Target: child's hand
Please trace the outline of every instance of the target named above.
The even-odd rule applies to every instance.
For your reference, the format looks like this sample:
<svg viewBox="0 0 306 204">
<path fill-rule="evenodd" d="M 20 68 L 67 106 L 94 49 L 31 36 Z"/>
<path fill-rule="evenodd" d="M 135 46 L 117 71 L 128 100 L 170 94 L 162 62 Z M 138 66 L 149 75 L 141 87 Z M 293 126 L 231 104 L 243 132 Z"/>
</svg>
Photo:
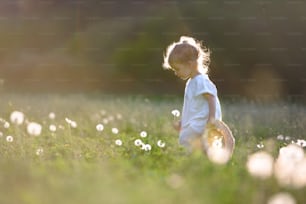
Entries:
<svg viewBox="0 0 306 204">
<path fill-rule="evenodd" d="M 180 131 L 181 127 L 181 121 L 179 120 L 180 121 L 175 121 L 173 122 L 173 126 L 175 130 Z"/>
</svg>

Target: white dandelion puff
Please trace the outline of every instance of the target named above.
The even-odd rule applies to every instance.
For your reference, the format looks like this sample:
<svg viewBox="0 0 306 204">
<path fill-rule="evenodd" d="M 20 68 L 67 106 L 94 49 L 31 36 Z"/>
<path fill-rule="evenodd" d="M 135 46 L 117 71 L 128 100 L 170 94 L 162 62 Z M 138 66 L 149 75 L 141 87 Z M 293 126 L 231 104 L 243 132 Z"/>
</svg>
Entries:
<svg viewBox="0 0 306 204">
<path fill-rule="evenodd" d="M 36 155 L 38 155 L 38 156 L 43 154 L 44 151 L 43 148 L 38 148 L 36 151 Z"/>
<path fill-rule="evenodd" d="M 3 127 L 6 129 L 10 128 L 10 123 L 6 121 L 5 120 Z"/>
<path fill-rule="evenodd" d="M 158 147 L 163 148 L 164 148 L 166 144 L 164 144 L 166 143 L 161 140 L 158 140 L 157 143 Z"/>
<path fill-rule="evenodd" d="M 151 151 L 152 148 L 150 144 L 143 144 L 142 147 L 143 150 L 146 151 Z"/>
<path fill-rule="evenodd" d="M 306 141 L 301 139 L 299 139 L 294 143 L 302 147 L 306 147 Z"/>
<path fill-rule="evenodd" d="M 68 118 L 65 118 L 65 121 L 73 128 L 77 128 L 77 122 L 74 121 Z"/>
<path fill-rule="evenodd" d="M 141 131 L 140 134 L 141 137 L 143 138 L 147 137 L 147 132 L 145 131 Z"/>
<path fill-rule="evenodd" d="M 119 132 L 120 131 L 116 128 L 112 128 L 112 133 L 114 134 L 118 134 Z"/>
<path fill-rule="evenodd" d="M 296 203 L 295 199 L 290 195 L 292 194 L 282 192 L 280 193 L 278 193 L 274 195 L 268 200 L 267 204 L 296 204 Z"/>
<path fill-rule="evenodd" d="M 98 124 L 96 125 L 96 129 L 98 132 L 102 132 L 104 129 L 104 128 L 103 124 Z"/>
<path fill-rule="evenodd" d="M 289 145 L 280 149 L 278 157 L 275 163 L 274 173 L 276 179 L 281 186 L 290 186 L 299 187 L 305 185 L 302 183 L 306 183 L 305 179 L 306 179 L 304 175 L 304 177 L 300 177 L 301 174 L 305 174 L 305 165 L 301 164 L 302 163 L 306 162 L 305 160 L 304 153 L 303 149 L 301 147 L 294 144 L 289 144 Z M 300 173 L 301 169 L 300 170 L 301 167 L 304 172 Z"/>
<path fill-rule="evenodd" d="M 118 146 L 122 146 L 123 143 L 122 140 L 118 139 L 116 141 L 115 139 L 115 144 Z"/>
<path fill-rule="evenodd" d="M 143 143 L 140 139 L 136 139 L 134 142 L 134 145 L 137 146 L 141 146 Z"/>
<path fill-rule="evenodd" d="M 277 138 L 277 140 L 284 140 L 285 137 L 282 135 L 278 135 Z"/>
<path fill-rule="evenodd" d="M 246 166 L 248 171 L 252 176 L 263 179 L 267 179 L 268 178 L 272 175 L 273 171 L 273 164 L 274 160 L 272 156 L 269 153 L 262 151 L 258 152 L 257 152 L 249 156 L 248 159 Z"/>
<path fill-rule="evenodd" d="M 264 148 L 264 144 L 262 143 L 258 144 L 257 145 L 258 150 L 259 149 L 263 149 Z"/>
<path fill-rule="evenodd" d="M 171 114 L 175 117 L 180 117 L 180 111 L 176 109 L 175 109 L 171 111 Z"/>
<path fill-rule="evenodd" d="M 28 134 L 29 134 L 33 136 L 39 136 L 41 134 L 42 130 L 42 126 L 38 123 L 34 122 L 30 122 L 27 126 L 27 130 Z"/>
<path fill-rule="evenodd" d="M 109 120 L 105 118 L 102 120 L 103 124 L 108 124 L 109 122 Z"/>
<path fill-rule="evenodd" d="M 14 139 L 13 136 L 7 136 L 6 139 L 7 142 L 13 142 Z"/>
<path fill-rule="evenodd" d="M 3 132 L 0 132 L 0 137 L 3 137 Z"/>
<path fill-rule="evenodd" d="M 50 112 L 48 116 L 50 118 L 48 119 L 54 120 L 56 116 L 54 112 Z"/>
<path fill-rule="evenodd" d="M 25 117 L 23 113 L 19 111 L 13 111 L 10 116 L 10 121 L 14 124 L 19 125 L 23 124 L 24 120 Z"/>
<path fill-rule="evenodd" d="M 57 128 L 55 125 L 51 124 L 50 126 L 49 124 L 49 130 L 52 132 L 56 132 Z"/>
</svg>

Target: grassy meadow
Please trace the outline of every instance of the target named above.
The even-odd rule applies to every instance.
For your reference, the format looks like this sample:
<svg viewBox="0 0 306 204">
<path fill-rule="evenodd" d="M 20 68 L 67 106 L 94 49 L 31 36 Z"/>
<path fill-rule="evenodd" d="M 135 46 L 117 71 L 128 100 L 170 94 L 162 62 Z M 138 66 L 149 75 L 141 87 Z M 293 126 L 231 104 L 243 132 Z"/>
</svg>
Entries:
<svg viewBox="0 0 306 204">
<path fill-rule="evenodd" d="M 282 186 L 273 176 L 263 179 L 252 176 L 247 170 L 246 165 L 249 155 L 264 150 L 276 158 L 280 148 L 298 139 L 306 139 L 306 109 L 304 105 L 286 102 L 268 103 L 221 99 L 223 111 L 223 120 L 229 125 L 236 139 L 236 147 L 232 159 L 225 165 L 216 164 L 208 160 L 206 156 L 198 153 L 188 154 L 178 144 L 178 134 L 172 127 L 172 123 L 176 118 L 171 114 L 172 110 L 181 109 L 183 98 L 171 96 L 152 97 L 148 96 L 83 95 L 29 94 L 0 94 L 0 204 L 47 204 L 62 203 L 66 204 L 103 203 L 157 203 L 161 204 L 178 203 L 213 204 L 235 204 L 239 203 L 258 204 L 268 203 L 272 196 L 281 192 L 289 193 L 294 199 L 296 204 L 306 204 L 306 192 L 305 187 Z M 18 119 L 11 121 L 11 114 L 16 110 L 24 114 L 24 120 L 18 125 Z M 33 121 L 42 127 L 37 132 L 28 130 L 28 126 Z"/>
</svg>

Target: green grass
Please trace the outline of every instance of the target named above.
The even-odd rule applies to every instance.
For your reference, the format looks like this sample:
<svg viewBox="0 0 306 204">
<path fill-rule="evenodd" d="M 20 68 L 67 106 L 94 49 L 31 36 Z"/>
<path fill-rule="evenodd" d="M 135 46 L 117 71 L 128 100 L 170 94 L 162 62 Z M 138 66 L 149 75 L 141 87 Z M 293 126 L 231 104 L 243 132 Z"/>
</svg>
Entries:
<svg viewBox="0 0 306 204">
<path fill-rule="evenodd" d="M 71 203 L 75 204 L 92 203 L 183 203 L 231 204 L 244 203 L 254 204 L 265 203 L 274 194 L 280 192 L 290 192 L 299 204 L 305 203 L 305 189 L 296 189 L 288 187 L 281 187 L 273 177 L 266 180 L 256 179 L 249 175 L 245 167 L 248 155 L 258 151 L 257 144 L 264 143 L 265 149 L 276 157 L 279 148 L 291 141 L 277 141 L 276 136 L 280 134 L 296 139 L 305 139 L 306 110 L 305 106 L 281 102 L 277 103 L 259 103 L 222 101 L 223 119 L 231 128 L 236 138 L 236 148 L 232 159 L 225 165 L 217 165 L 210 162 L 205 156 L 198 154 L 188 155 L 177 143 L 177 133 L 172 127 L 172 109 L 181 109 L 182 99 L 174 97 L 119 96 L 99 95 L 48 95 L 2 94 L 0 105 L 0 118 L 9 122 L 10 113 L 15 110 L 23 111 L 27 120 L 40 123 L 43 127 L 42 134 L 37 137 L 28 135 L 25 124 L 19 126 L 11 124 L 10 128 L 4 128 L 0 122 L 0 131 L 3 135 L 0 139 L 0 203 L 9 204 Z M 144 151 L 134 145 L 134 141 L 139 138 L 152 146 L 151 151 Z M 105 118 L 110 119 L 101 133 L 96 130 L 96 125 L 103 122 Z M 64 119 L 68 118 L 77 122 L 77 128 L 71 128 Z M 53 124 L 58 127 L 55 133 L 49 131 L 49 124 Z M 166 145 L 163 149 L 156 145 L 158 140 L 164 141 Z M 141 131 L 146 131 L 149 135 L 143 139 L 139 135 Z M 7 135 L 13 136 L 14 141 L 10 143 L 5 140 Z M 57 117 L 53 120 L 48 117 L 49 112 L 54 112 Z M 115 139 L 120 139 L 123 143 L 121 147 L 115 144 Z M 43 148 L 43 154 L 36 155 L 37 148 Z M 118 128 L 119 134 L 112 133 L 112 128 Z"/>
</svg>

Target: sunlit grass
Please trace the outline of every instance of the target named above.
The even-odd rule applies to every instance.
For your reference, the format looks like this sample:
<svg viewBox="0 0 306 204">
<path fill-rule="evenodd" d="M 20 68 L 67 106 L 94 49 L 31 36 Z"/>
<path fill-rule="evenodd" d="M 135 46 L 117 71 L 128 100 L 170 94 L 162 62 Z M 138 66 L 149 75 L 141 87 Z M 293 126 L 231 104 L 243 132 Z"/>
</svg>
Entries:
<svg viewBox="0 0 306 204">
<path fill-rule="evenodd" d="M 2 94 L 0 105 L 0 164 L 1 168 L 0 191 L 0 203 L 164 203 L 264 203 L 273 202 L 280 193 L 288 193 L 296 203 L 305 203 L 305 185 L 299 186 L 281 182 L 273 175 L 272 162 L 277 160 L 280 148 L 288 145 L 293 142 L 305 148 L 305 140 L 306 108 L 301 105 L 281 102 L 273 104 L 244 102 L 223 100 L 223 118 L 232 130 L 236 140 L 236 147 L 232 159 L 225 165 L 214 164 L 200 153 L 189 154 L 178 146 L 177 133 L 172 127 L 172 123 L 181 107 L 182 99 L 175 97 L 117 96 L 99 95 L 26 95 Z M 256 152 L 262 152 L 268 159 L 256 157 L 255 164 L 250 159 Z M 261 162 L 265 162 L 266 168 L 260 168 Z M 291 152 L 291 157 L 298 158 Z"/>
</svg>

